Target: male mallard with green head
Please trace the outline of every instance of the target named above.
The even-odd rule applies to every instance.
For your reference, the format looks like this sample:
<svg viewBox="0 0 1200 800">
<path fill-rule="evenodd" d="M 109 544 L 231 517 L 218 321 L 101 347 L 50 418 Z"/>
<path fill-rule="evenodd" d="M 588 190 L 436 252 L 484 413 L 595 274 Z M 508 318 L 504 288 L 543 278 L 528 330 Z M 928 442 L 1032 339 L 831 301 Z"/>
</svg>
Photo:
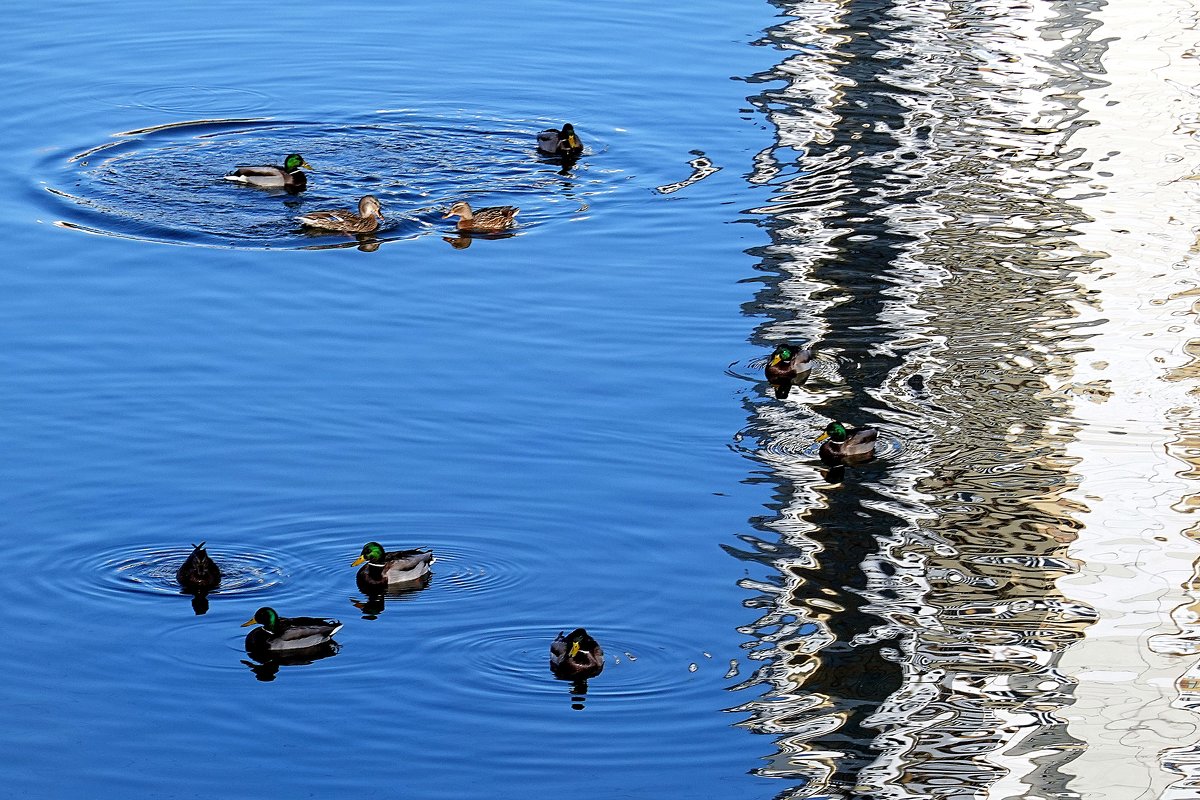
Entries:
<svg viewBox="0 0 1200 800">
<path fill-rule="evenodd" d="M 578 680 L 590 678 L 600 674 L 604 666 L 604 654 L 598 642 L 582 628 L 578 628 L 565 636 L 561 631 L 550 646 L 550 668 L 555 677 Z"/>
<path fill-rule="evenodd" d="M 822 461 L 831 466 L 836 466 L 851 463 L 864 463 L 874 459 L 874 445 L 879 431 L 870 427 L 847 429 L 842 423 L 834 421 L 830 423 L 816 442 L 821 444 L 819 454 Z"/>
<path fill-rule="evenodd" d="M 560 131 L 552 128 L 541 131 L 537 136 L 537 149 L 541 155 L 561 157 L 565 159 L 576 159 L 583 153 L 583 146 L 571 123 L 565 123 Z"/>
<path fill-rule="evenodd" d="M 315 648 L 330 642 L 332 637 L 343 626 L 339 620 L 304 617 L 287 618 L 279 616 L 273 608 L 263 606 L 252 618 L 241 625 L 245 627 L 257 624 L 262 627 L 256 628 L 246 635 L 245 646 L 248 652 L 284 653 Z"/>
<path fill-rule="evenodd" d="M 811 349 L 800 349 L 786 343 L 777 345 L 765 369 L 766 378 L 774 388 L 776 399 L 785 399 L 793 386 L 803 385 L 807 381 L 813 366 L 813 354 Z"/>
<path fill-rule="evenodd" d="M 218 566 L 208 554 L 205 549 L 206 541 L 193 546 L 193 550 L 178 569 L 176 574 L 177 580 L 184 590 L 195 593 L 211 591 L 219 585 L 221 578 L 221 572 Z"/>
<path fill-rule="evenodd" d="M 301 169 L 314 169 L 298 154 L 293 153 L 286 156 L 283 167 L 270 165 L 262 166 L 241 166 L 223 177 L 228 180 L 264 188 L 284 188 L 295 193 L 306 189 L 307 179 Z"/>
<path fill-rule="evenodd" d="M 362 548 L 361 555 L 353 562 L 352 566 L 362 565 L 356 576 L 357 585 L 364 594 L 375 595 L 386 592 L 390 585 L 401 585 L 420 580 L 430 574 L 430 565 L 435 560 L 432 551 L 416 549 L 386 552 L 378 542 L 369 542 Z"/>
<path fill-rule="evenodd" d="M 365 233 L 375 231 L 383 220 L 380 201 L 372 195 L 365 195 L 359 201 L 357 213 L 344 209 L 310 212 L 298 217 L 299 222 L 306 226 L 323 230 L 351 233 Z"/>
<path fill-rule="evenodd" d="M 473 211 L 468 203 L 464 201 L 460 201 L 453 204 L 443 219 L 459 216 L 460 218 L 456 224 L 457 230 L 483 233 L 504 231 L 515 227 L 515 217 L 519 212 L 518 208 L 510 206 L 484 207 Z"/>
</svg>

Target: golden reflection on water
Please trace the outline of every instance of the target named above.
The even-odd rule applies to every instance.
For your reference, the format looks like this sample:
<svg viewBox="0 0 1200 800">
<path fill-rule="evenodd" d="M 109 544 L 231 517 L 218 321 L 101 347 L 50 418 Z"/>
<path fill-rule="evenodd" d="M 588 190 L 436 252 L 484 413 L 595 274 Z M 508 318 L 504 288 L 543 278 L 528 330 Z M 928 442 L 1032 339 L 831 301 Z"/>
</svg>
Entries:
<svg viewBox="0 0 1200 800">
<path fill-rule="evenodd" d="M 1178 101 L 1195 40 L 1195 8 L 1177 2 L 1173 16 L 1145 19 L 1142 7 L 1123 1 L 1072 5 L 1005 2 L 970 8 L 899 2 L 886 7 L 820 2 L 775 2 L 787 17 L 763 39 L 781 51 L 781 64 L 750 83 L 778 84 L 750 99 L 776 127 L 776 144 L 756 156 L 750 181 L 770 193 L 756 210 L 772 241 L 755 252 L 768 279 L 746 313 L 762 318 L 754 339 L 765 349 L 782 340 L 810 343 L 851 362 L 844 383 L 801 402 L 748 401 L 748 435 L 759 438 L 777 497 L 739 557 L 771 564 L 775 577 L 742 582 L 760 618 L 742 629 L 758 668 L 738 688 L 759 694 L 737 706 L 747 728 L 771 736 L 777 749 L 756 772 L 789 781 L 788 797 L 839 791 L 885 796 L 1190 796 L 1200 784 L 1200 664 L 1200 560 L 1191 523 L 1200 440 L 1196 408 L 1198 343 L 1186 335 L 1195 322 L 1196 204 L 1200 130 Z M 803 457 L 775 458 L 796 428 L 851 414 L 901 430 L 909 456 L 875 472 L 852 472 L 843 487 L 830 487 Z"/>
</svg>

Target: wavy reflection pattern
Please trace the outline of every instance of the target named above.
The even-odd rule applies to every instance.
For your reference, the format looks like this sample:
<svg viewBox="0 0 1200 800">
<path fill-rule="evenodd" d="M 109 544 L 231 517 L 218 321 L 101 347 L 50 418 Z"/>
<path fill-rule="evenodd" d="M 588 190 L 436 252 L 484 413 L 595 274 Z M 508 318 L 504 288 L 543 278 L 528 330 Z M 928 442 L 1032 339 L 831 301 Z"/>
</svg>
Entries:
<svg viewBox="0 0 1200 800">
<path fill-rule="evenodd" d="M 776 750 L 757 771 L 793 784 L 781 797 L 856 792 L 873 797 L 975 796 L 993 789 L 1040 796 L 1069 794 L 1060 770 L 1079 750 L 1057 713 L 1071 702 L 1072 683 L 1056 666 L 1061 654 L 1093 622 L 1096 612 L 1061 595 L 1055 579 L 1077 568 L 1067 554 L 1086 509 L 1065 499 L 1076 479 L 1065 450 L 1075 433 L 1068 399 L 1049 389 L 1048 378 L 1066 379 L 1089 334 L 1078 310 L 1090 301 L 1073 280 L 1098 257 L 1073 246 L 1074 226 L 1086 219 L 1069 198 L 1087 190 L 1070 135 L 1086 124 L 1078 93 L 1094 85 L 1104 43 L 1092 41 L 1094 3 L 965 2 L 774 0 L 783 18 L 761 41 L 785 54 L 780 64 L 747 80 L 764 88 L 750 100 L 776 128 L 776 142 L 756 157 L 749 181 L 769 196 L 749 213 L 759 218 L 771 242 L 755 251 L 763 285 L 743 313 L 760 320 L 752 341 L 765 350 L 782 339 L 808 342 L 843 363 L 842 382 L 807 403 L 772 400 L 766 391 L 746 401 L 748 425 L 739 437 L 763 443 L 751 456 L 765 469 L 754 478 L 775 486 L 774 502 L 733 555 L 761 565 L 767 576 L 743 583 L 760 617 L 743 630 L 759 667 L 737 689 L 755 697 L 737 706 L 746 727 L 774 738 Z M 820 430 L 828 419 L 875 424 L 903 441 L 904 457 L 849 472 L 841 483 L 826 482 L 815 464 L 771 443 Z"/>
</svg>

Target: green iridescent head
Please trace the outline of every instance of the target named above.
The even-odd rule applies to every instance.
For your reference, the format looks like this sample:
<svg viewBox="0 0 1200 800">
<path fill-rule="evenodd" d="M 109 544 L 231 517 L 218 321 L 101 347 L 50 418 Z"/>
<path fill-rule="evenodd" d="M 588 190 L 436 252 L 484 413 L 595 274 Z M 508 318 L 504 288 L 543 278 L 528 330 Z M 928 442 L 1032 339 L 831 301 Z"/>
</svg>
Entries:
<svg viewBox="0 0 1200 800">
<path fill-rule="evenodd" d="M 294 172 L 302 168 L 313 169 L 303 158 L 301 155 L 293 153 L 288 155 L 285 159 L 284 164 L 284 170 L 288 172 Z"/>
<path fill-rule="evenodd" d="M 279 618 L 275 610 L 269 607 L 262 607 L 256 611 L 254 617 L 242 624 L 242 628 L 256 624 L 261 625 L 265 630 L 272 631 L 277 626 Z"/>
<path fill-rule="evenodd" d="M 835 442 L 844 442 L 848 437 L 848 432 L 845 426 L 841 423 L 836 421 L 831 423 L 825 428 L 825 433 L 828 438 Z"/>
<path fill-rule="evenodd" d="M 353 562 L 352 566 L 356 566 L 366 562 L 377 564 L 381 563 L 385 557 L 385 549 L 377 542 L 372 541 L 367 543 L 362 549 L 360 557 Z"/>
</svg>

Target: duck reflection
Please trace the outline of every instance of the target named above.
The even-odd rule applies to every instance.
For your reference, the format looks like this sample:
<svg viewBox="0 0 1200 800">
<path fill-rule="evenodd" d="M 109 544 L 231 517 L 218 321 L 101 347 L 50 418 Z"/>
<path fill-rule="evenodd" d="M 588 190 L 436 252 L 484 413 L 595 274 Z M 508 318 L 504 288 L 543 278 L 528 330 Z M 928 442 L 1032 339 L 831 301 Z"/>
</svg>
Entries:
<svg viewBox="0 0 1200 800">
<path fill-rule="evenodd" d="M 362 618 L 372 620 L 377 618 L 384 610 L 386 604 L 389 600 L 396 601 L 412 599 L 414 595 L 427 588 L 432 580 L 432 572 L 421 577 L 403 584 L 391 584 L 386 591 L 366 593 L 365 599 L 351 598 L 350 603 L 361 612 Z"/>
<path fill-rule="evenodd" d="M 486 234 L 476 233 L 471 234 L 461 233 L 455 236 L 443 236 L 442 239 L 456 249 L 465 249 L 471 246 L 473 240 L 478 239 L 495 240 L 514 237 L 515 233 L 510 232 L 508 233 L 490 233 Z"/>
<path fill-rule="evenodd" d="M 304 250 L 321 250 L 355 248 L 363 252 L 374 252 L 379 249 L 384 240 L 379 239 L 372 233 L 357 233 L 353 235 L 354 241 L 339 242 L 305 246 Z M 309 236 L 316 236 L 327 235 L 304 229 L 304 233 Z"/>
<path fill-rule="evenodd" d="M 209 609 L 208 592 L 196 592 L 191 594 L 191 605 L 195 615 L 199 616 L 205 614 Z M 183 594 L 189 594 L 189 592 L 184 591 Z"/>
<path fill-rule="evenodd" d="M 288 654 L 259 651 L 249 653 L 251 660 L 242 659 L 241 662 L 251 670 L 259 681 L 269 682 L 274 680 L 282 666 L 303 666 L 336 655 L 340 649 L 340 645 L 332 640 L 314 647 Z"/>
</svg>

